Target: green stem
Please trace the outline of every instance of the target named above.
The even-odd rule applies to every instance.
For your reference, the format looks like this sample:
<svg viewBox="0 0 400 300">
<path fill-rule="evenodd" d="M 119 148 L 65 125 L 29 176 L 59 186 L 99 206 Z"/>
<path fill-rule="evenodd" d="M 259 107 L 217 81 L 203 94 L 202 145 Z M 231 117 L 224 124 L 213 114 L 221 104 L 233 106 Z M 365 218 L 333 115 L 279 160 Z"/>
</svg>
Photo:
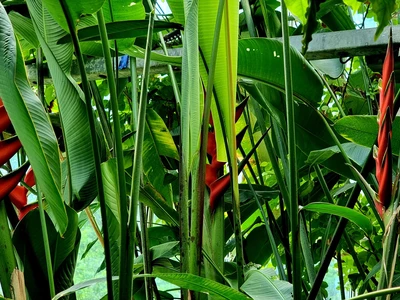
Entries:
<svg viewBox="0 0 400 300">
<path fill-rule="evenodd" d="M 321 72 L 316 69 L 315 69 L 322 80 L 324 84 L 334 101 L 342 117 L 345 117 L 346 115 L 336 96 L 336 95 L 331 88 L 325 77 Z"/>
<path fill-rule="evenodd" d="M 38 196 L 37 197 L 39 209 L 41 227 L 43 239 L 44 248 L 45 252 L 45 256 L 47 271 L 48 278 L 51 298 L 55 297 L 55 288 L 53 272 L 52 266 L 52 262 L 50 248 L 48 236 L 45 215 L 41 193 L 37 184 L 36 187 Z"/>
<path fill-rule="evenodd" d="M 137 129 L 138 108 L 138 92 L 137 71 L 137 61 L 135 57 L 130 57 L 130 62 L 131 82 L 131 89 L 132 109 L 132 113 L 131 128 L 132 132 L 136 131 Z"/>
<path fill-rule="evenodd" d="M 168 69 L 169 75 L 171 79 L 171 82 L 175 98 L 177 109 L 178 117 L 180 113 L 181 100 L 181 96 L 177 80 L 176 79 L 175 73 L 171 65 L 167 65 Z M 158 33 L 161 44 L 162 50 L 163 48 L 164 55 L 168 56 L 168 50 L 163 36 L 161 32 Z"/>
<path fill-rule="evenodd" d="M 283 39 L 284 68 L 285 78 L 285 92 L 286 104 L 287 126 L 288 133 L 289 177 L 288 186 L 290 211 L 289 211 L 291 223 L 290 221 L 292 237 L 292 253 L 293 295 L 294 299 L 300 299 L 302 290 L 301 281 L 301 257 L 299 239 L 299 228 L 298 205 L 298 186 L 296 152 L 296 142 L 295 121 L 292 80 L 292 76 L 290 56 L 290 51 L 289 32 L 287 16 L 287 9 L 284 1 L 281 3 L 282 13 L 281 15 Z"/>
<path fill-rule="evenodd" d="M 207 87 L 202 122 L 200 152 L 199 158 L 198 177 L 193 183 L 194 189 L 192 200 L 192 212 L 190 253 L 191 257 L 189 265 L 189 269 L 192 274 L 200 275 L 202 239 L 204 208 L 205 176 L 207 153 L 207 149 L 209 125 L 211 107 L 211 103 L 213 92 L 216 61 L 218 50 L 218 46 L 221 29 L 223 11 L 225 2 L 224 0 L 220 0 L 219 3 L 215 27 L 211 56 L 211 60 L 209 65 Z M 221 269 L 222 265 L 218 264 L 218 265 Z M 221 217 L 221 213 L 217 215 Z"/>
<path fill-rule="evenodd" d="M 365 280 L 366 276 L 366 275 L 362 266 L 358 258 L 356 251 L 354 250 L 354 246 L 347 232 L 345 231 L 344 230 L 343 235 L 345 240 L 348 247 L 347 249 L 349 254 L 352 256 L 354 264 L 356 265 L 358 271 L 361 276 L 363 281 Z M 373 291 L 372 290 L 368 281 L 366 284 L 366 287 L 369 292 Z"/>
<path fill-rule="evenodd" d="M 345 300 L 345 292 L 343 276 L 342 260 L 341 257 L 341 249 L 338 249 L 337 254 L 337 260 L 338 270 L 339 282 L 341 297 L 342 300 Z"/>
<path fill-rule="evenodd" d="M 315 272 L 314 265 L 313 256 L 311 252 L 311 247 L 307 234 L 305 222 L 303 215 L 301 213 L 300 218 L 300 239 L 301 247 L 303 252 L 303 256 L 307 273 L 309 281 L 312 284 L 315 280 L 316 275 Z M 322 299 L 322 298 L 321 294 L 318 294 L 316 298 L 318 300 Z"/>
<path fill-rule="evenodd" d="M 248 129 L 248 135 L 250 139 L 251 146 L 253 149 L 255 144 L 254 140 L 254 136 L 252 128 L 251 120 L 248 107 L 246 106 L 244 113 L 246 124 L 249 124 Z M 259 176 L 259 180 L 262 186 L 263 184 L 264 186 L 264 179 L 263 181 L 262 171 L 259 158 L 256 150 L 254 153 L 254 156 L 255 162 Z M 253 174 L 252 168 L 250 162 L 249 164 L 249 168 Z M 254 181 L 257 183 L 258 180 Z"/>
<path fill-rule="evenodd" d="M 324 257 L 321 261 L 321 265 L 319 269 L 314 283 L 307 298 L 309 300 L 315 299 L 316 295 L 317 295 L 329 266 L 332 258 L 341 239 L 343 233 L 347 224 L 348 220 L 344 218 L 340 218 L 334 233 Z M 355 185 L 350 195 L 349 195 L 346 207 L 353 208 L 357 200 L 361 190 L 360 185 Z M 364 177 L 370 172 L 373 167 L 375 163 L 371 151 L 368 157 L 366 165 L 363 168 L 361 173 Z"/>
<path fill-rule="evenodd" d="M 112 61 L 106 27 L 102 8 L 97 13 L 98 24 L 107 73 L 109 90 L 110 92 L 110 99 L 113 119 L 114 141 L 115 155 L 117 159 L 118 188 L 120 197 L 119 201 L 120 213 L 120 229 L 121 237 L 120 270 L 120 297 L 126 297 L 124 286 L 125 282 L 124 274 L 132 273 L 133 264 L 129 265 L 127 258 L 127 247 L 126 249 L 127 241 L 127 225 L 128 215 L 127 211 L 126 184 L 122 143 L 119 117 L 117 93 L 117 89 L 113 71 Z M 126 284 L 131 286 L 131 283 Z"/>
<path fill-rule="evenodd" d="M 378 296 L 392 295 L 393 294 L 400 292 L 400 287 L 394 287 L 396 288 L 392 288 L 384 289 L 376 291 L 350 298 L 349 300 L 361 300 L 370 299 L 374 299 Z"/>
<path fill-rule="evenodd" d="M 80 71 L 82 80 L 83 91 L 85 96 L 85 102 L 91 135 L 91 142 L 94 156 L 96 180 L 101 213 L 105 245 L 105 257 L 106 267 L 107 285 L 108 299 L 113 300 L 113 291 L 111 258 L 106 210 L 106 205 L 104 193 L 104 189 L 100 164 L 101 164 L 101 159 L 96 134 L 95 123 L 91 101 L 91 97 L 89 87 L 89 83 L 87 77 L 82 53 L 79 45 L 79 41 L 76 32 L 75 20 L 73 18 L 68 8 L 66 0 L 59 0 L 67 21 L 73 44 L 75 49 L 75 53 Z"/>
<path fill-rule="evenodd" d="M 6 298 L 12 298 L 11 283 L 11 279 L 12 273 L 17 267 L 16 260 L 14 255 L 11 234 L 7 218 L 7 213 L 4 199 L 0 203 L 0 249 L 2 249 L 0 259 L 0 281 L 1 287 Z"/>
<path fill-rule="evenodd" d="M 36 56 L 37 74 L 37 82 L 38 96 L 42 103 L 45 108 L 47 107 L 44 94 L 45 94 L 44 87 L 44 82 L 43 63 L 43 52 L 41 47 L 39 47 L 36 52 Z"/>
<path fill-rule="evenodd" d="M 290 207 L 288 202 L 289 198 L 288 190 L 282 175 L 280 169 L 274 147 L 272 145 L 269 135 L 266 135 L 264 139 L 264 143 L 266 147 L 268 155 L 270 159 L 271 165 L 273 170 L 279 187 L 282 194 L 285 205 L 290 211 Z M 251 104 L 262 133 L 264 135 L 267 131 L 264 118 L 261 111 L 260 106 L 254 101 L 250 101 Z"/>
<path fill-rule="evenodd" d="M 110 150 L 114 148 L 113 137 L 105 111 L 104 105 L 103 104 L 103 100 L 101 97 L 96 81 L 90 81 L 90 86 L 91 90 L 98 114 L 99 119 L 104 136 L 107 142 L 108 149 Z"/>
<path fill-rule="evenodd" d="M 244 265 L 243 238 L 241 228 L 240 204 L 238 182 L 238 172 L 236 147 L 235 124 L 235 103 L 236 95 L 235 90 L 236 84 L 236 70 L 233 70 L 232 61 L 232 54 L 235 50 L 231 47 L 237 47 L 237 45 L 232 45 L 229 41 L 231 34 L 230 21 L 229 7 L 234 3 L 229 0 L 225 0 L 225 11 L 224 15 L 225 25 L 225 36 L 227 40 L 226 45 L 227 80 L 228 86 L 227 84 L 229 106 L 229 110 L 227 128 L 227 136 L 228 146 L 227 148 L 229 160 L 229 168 L 231 177 L 232 197 L 232 202 L 236 251 L 237 274 L 238 290 L 244 282 Z"/>
<path fill-rule="evenodd" d="M 270 242 L 277 264 L 278 271 L 280 279 L 286 281 L 287 279 L 277 246 L 272 232 L 266 215 L 259 198 L 253 187 L 245 170 L 243 170 L 242 173 L 246 180 L 250 189 L 253 194 L 254 198 L 255 199 L 260 212 L 264 223 L 266 228 L 268 238 Z"/>
<path fill-rule="evenodd" d="M 251 37 L 256 37 L 257 35 L 253 20 L 251 12 L 251 8 L 248 0 L 241 0 L 242 7 L 244 12 L 247 26 L 249 33 Z"/>
<path fill-rule="evenodd" d="M 154 24 L 154 10 L 149 13 L 149 22 L 146 45 L 144 64 L 141 90 L 139 108 L 138 120 L 133 163 L 131 190 L 131 202 L 129 206 L 129 212 L 128 231 L 127 235 L 128 239 L 128 243 L 123 245 L 128 255 L 124 261 L 127 265 L 125 266 L 121 265 L 121 274 L 124 278 L 122 287 L 120 283 L 120 299 L 126 299 L 131 297 L 132 293 L 132 274 L 134 252 L 135 244 L 134 240 L 136 233 L 137 212 L 139 203 L 139 199 L 140 183 L 142 175 L 142 158 L 144 134 L 146 123 L 146 115 L 150 65 L 150 59 L 152 44 L 152 40 Z"/>
<path fill-rule="evenodd" d="M 141 240 L 142 246 L 142 252 L 144 260 L 144 273 L 147 274 L 151 274 L 152 272 L 152 268 L 150 251 L 149 246 L 149 239 L 147 227 L 147 219 L 146 208 L 144 204 L 140 203 L 139 207 L 140 219 Z M 153 299 L 152 296 L 153 292 L 152 291 L 152 282 L 151 278 L 146 277 L 145 280 L 145 289 L 146 299 Z"/>
</svg>

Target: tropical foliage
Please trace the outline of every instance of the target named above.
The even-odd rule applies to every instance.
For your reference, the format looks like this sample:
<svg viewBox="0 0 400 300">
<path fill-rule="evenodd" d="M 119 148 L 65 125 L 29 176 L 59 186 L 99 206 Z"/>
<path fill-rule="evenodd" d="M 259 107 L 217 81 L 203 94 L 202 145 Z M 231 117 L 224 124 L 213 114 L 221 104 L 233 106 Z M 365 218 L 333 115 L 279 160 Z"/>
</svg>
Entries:
<svg viewBox="0 0 400 300">
<path fill-rule="evenodd" d="M 398 23 L 396 1 L 316 0 L 240 0 L 178 0 L 158 1 L 122 0 L 1 0 L 0 7 L 0 284 L 4 299 L 80 299 L 78 291 L 95 285 L 104 287 L 104 294 L 86 296 L 91 299 L 317 299 L 395 297 L 400 291 L 400 268 L 397 263 L 399 236 L 398 228 L 400 127 L 396 118 L 399 105 L 395 77 L 396 44 L 392 42 L 392 29 L 384 28 Z M 343 57 L 320 61 L 307 61 L 307 51 L 314 34 L 353 29 L 353 35 L 370 23 L 376 25 L 375 39 L 387 38 L 387 57 Z M 96 268 L 106 276 L 77 279 L 75 269 L 93 264 L 89 254 L 98 246 Z M 290 45 L 291 35 L 303 35 L 301 53 Z M 89 241 L 88 227 L 96 238 Z M 88 244 L 83 253 L 80 244 Z"/>
</svg>

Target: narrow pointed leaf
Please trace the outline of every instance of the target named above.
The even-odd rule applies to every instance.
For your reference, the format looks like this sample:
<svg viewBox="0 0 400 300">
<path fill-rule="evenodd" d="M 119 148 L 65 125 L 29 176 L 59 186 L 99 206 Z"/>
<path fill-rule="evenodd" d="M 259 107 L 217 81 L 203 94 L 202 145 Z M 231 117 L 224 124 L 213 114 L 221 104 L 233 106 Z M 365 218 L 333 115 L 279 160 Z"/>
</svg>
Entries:
<svg viewBox="0 0 400 300">
<path fill-rule="evenodd" d="M 279 90 L 284 91 L 283 47 L 281 41 L 261 38 L 252 38 L 239 40 L 238 76 L 244 77 L 265 83 Z M 293 88 L 294 96 L 299 99 L 311 104 L 316 105 L 320 102 L 323 91 L 323 84 L 321 80 L 309 63 L 305 60 L 297 50 L 290 48 L 293 76 L 297 79 L 293 81 Z M 309 88 L 311 86 L 314 88 Z"/>
<path fill-rule="evenodd" d="M 119 21 L 105 24 L 106 25 L 109 40 L 117 39 L 130 38 L 146 36 L 147 32 L 148 22 L 147 20 L 129 20 L 125 21 Z M 81 42 L 88 41 L 99 41 L 100 37 L 98 25 L 83 28 L 78 30 L 78 37 Z M 155 21 L 154 28 L 154 33 L 168 29 L 182 29 L 181 25 L 176 23 L 161 21 Z M 69 34 L 59 40 L 60 44 L 71 42 L 71 38 Z"/>
<path fill-rule="evenodd" d="M 23 145 L 46 199 L 48 213 L 57 230 L 62 233 L 66 230 L 68 221 L 61 195 L 61 174 L 59 156 L 58 144 L 51 124 L 40 101 L 31 89 L 26 77 L 26 73 L 24 64 L 19 47 L 15 40 L 12 26 L 4 9 L 0 4 L 0 44 L 3 45 L 0 49 L 0 88 L 0 94 L 16 132 Z"/>
<path fill-rule="evenodd" d="M 316 203 L 311 203 L 301 208 L 304 210 L 334 215 L 345 218 L 354 223 L 362 229 L 367 233 L 371 233 L 373 229 L 372 223 L 367 217 L 360 213 L 352 209 L 346 207 L 333 204 L 329 203 L 319 202 L 314 202 Z"/>
</svg>

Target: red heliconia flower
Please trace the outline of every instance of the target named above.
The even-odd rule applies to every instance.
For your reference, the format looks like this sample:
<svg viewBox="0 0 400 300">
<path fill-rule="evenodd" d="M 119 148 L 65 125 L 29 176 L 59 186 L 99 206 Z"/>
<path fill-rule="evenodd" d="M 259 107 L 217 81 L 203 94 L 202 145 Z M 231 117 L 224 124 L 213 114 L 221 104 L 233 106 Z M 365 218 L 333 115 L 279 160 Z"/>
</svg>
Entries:
<svg viewBox="0 0 400 300">
<path fill-rule="evenodd" d="M 6 111 L 2 101 L 0 97 L 0 132 L 1 132 L 8 128 L 11 124 L 11 122 Z"/>
<path fill-rule="evenodd" d="M 6 163 L 22 146 L 17 136 L 13 136 L 13 137 L 0 141 L 0 165 L 2 165 Z"/>
<path fill-rule="evenodd" d="M 4 176 L 0 177 L 0 200 L 4 199 L 18 184 L 21 180 L 25 174 L 28 168 L 28 164 L 25 164 L 18 169 Z"/>
<path fill-rule="evenodd" d="M 391 143 L 392 133 L 393 111 L 394 91 L 395 87 L 394 76 L 394 57 L 392 41 L 392 32 L 390 29 L 390 37 L 382 72 L 382 86 L 380 94 L 380 98 L 379 117 L 378 121 L 379 127 L 377 144 L 378 142 L 378 148 L 376 156 L 376 176 L 379 186 L 379 191 L 378 193 L 379 199 L 375 200 L 376 208 L 381 217 L 389 206 L 391 202 L 392 186 L 392 154 Z"/>
<path fill-rule="evenodd" d="M 224 168 L 225 162 L 221 162 L 217 160 L 217 154 L 215 132 L 211 131 L 208 134 L 207 153 L 210 159 L 210 163 L 206 165 L 206 173 L 205 184 L 209 187 L 210 191 L 210 206 L 211 210 L 214 210 L 217 200 L 221 198 L 223 194 L 227 191 L 230 185 L 230 174 L 219 177 Z M 247 102 L 247 99 L 242 102 L 236 107 L 235 120 L 236 121 L 239 119 L 242 113 Z M 245 135 L 246 128 L 244 128 L 236 137 L 236 142 L 238 146 Z M 210 125 L 213 126 L 213 120 L 210 114 Z"/>
</svg>

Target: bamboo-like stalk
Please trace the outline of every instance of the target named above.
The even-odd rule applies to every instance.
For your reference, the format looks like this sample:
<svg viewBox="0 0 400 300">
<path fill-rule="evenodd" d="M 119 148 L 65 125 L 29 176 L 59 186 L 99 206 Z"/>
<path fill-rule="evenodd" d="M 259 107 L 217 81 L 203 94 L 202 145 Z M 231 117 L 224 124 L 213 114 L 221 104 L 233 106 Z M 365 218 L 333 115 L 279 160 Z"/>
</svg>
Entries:
<svg viewBox="0 0 400 300">
<path fill-rule="evenodd" d="M 110 250 L 108 228 L 107 221 L 106 206 L 101 168 L 100 166 L 101 162 L 100 155 L 96 133 L 94 119 L 88 80 L 87 77 L 82 53 L 79 45 L 79 41 L 77 36 L 75 22 L 68 8 L 66 0 L 60 0 L 60 3 L 67 22 L 75 50 L 75 54 L 78 62 L 82 80 L 83 91 L 85 96 L 85 102 L 91 135 L 91 141 L 94 157 L 96 180 L 100 205 L 105 246 L 105 257 L 106 267 L 107 285 L 108 299 L 113 300 L 113 294 L 112 271 L 111 264 L 111 255 Z"/>
<path fill-rule="evenodd" d="M 141 203 L 139 204 L 140 222 L 140 231 L 143 259 L 144 257 L 144 274 L 152 274 L 152 269 L 151 258 L 149 246 L 149 239 L 147 227 L 147 216 L 145 204 Z M 145 276 L 145 289 L 146 299 L 152 299 L 153 292 L 152 291 L 152 279 Z"/>
<path fill-rule="evenodd" d="M 343 272 L 341 254 L 341 249 L 338 249 L 337 253 L 337 257 L 338 273 L 340 290 L 341 296 L 341 300 L 345 300 L 345 292 L 343 276 Z"/>
<path fill-rule="evenodd" d="M 123 290 L 120 284 L 120 299 L 123 300 L 131 297 L 132 293 L 132 272 L 135 243 L 137 212 L 138 212 L 139 198 L 140 184 L 142 173 L 142 157 L 144 134 L 146 123 L 146 118 L 147 102 L 149 79 L 150 61 L 150 57 L 152 45 L 152 39 L 154 24 L 154 10 L 149 13 L 149 23 L 147 35 L 145 55 L 141 91 L 140 98 L 135 146 L 135 150 L 133 162 L 133 170 L 131 188 L 131 199 L 129 207 L 129 218 L 127 226 L 128 231 L 127 236 L 128 243 L 123 246 L 127 252 L 126 262 L 127 266 L 120 266 L 121 274 L 124 278 Z"/>
<path fill-rule="evenodd" d="M 296 149 L 296 136 L 295 127 L 294 104 L 293 97 L 292 76 L 290 56 L 290 50 L 289 33 L 286 3 L 282 1 L 281 6 L 282 10 L 281 17 L 283 41 L 283 50 L 285 82 L 285 92 L 286 106 L 287 126 L 288 136 L 289 174 L 288 187 L 289 197 L 288 201 L 290 209 L 289 211 L 292 242 L 291 247 L 292 256 L 293 292 L 294 299 L 300 299 L 302 290 L 301 283 L 301 256 L 299 238 L 298 196 L 298 179 L 297 172 Z"/>
<path fill-rule="evenodd" d="M 37 193 L 37 197 L 40 217 L 41 231 L 42 231 L 43 241 L 45 253 L 45 258 L 47 270 L 48 279 L 49 283 L 50 295 L 52 299 L 55 295 L 55 288 L 53 272 L 53 267 L 49 242 L 47 229 L 44 209 L 42 199 L 41 193 L 38 185 L 36 185 Z"/>
<path fill-rule="evenodd" d="M 214 80 L 219 39 L 221 30 L 222 18 L 225 3 L 224 0 L 220 0 L 219 2 L 213 41 L 212 47 L 211 60 L 209 65 L 207 87 L 202 121 L 201 138 L 198 174 L 198 180 L 194 183 L 195 189 L 195 193 L 193 194 L 192 209 L 191 238 L 193 236 L 193 242 L 190 246 L 191 260 L 191 270 L 200 272 L 200 265 L 199 265 L 202 246 L 203 225 L 204 205 L 205 183 L 205 175 L 207 154 L 208 132 L 213 91 L 214 84 Z M 213 235 L 220 234 L 221 228 L 215 229 L 215 224 L 221 225 L 221 217 L 223 222 L 223 212 L 219 209 L 215 215 L 214 213 L 211 229 L 212 241 L 219 242 L 215 239 L 223 239 L 223 237 Z M 221 270 L 223 267 L 223 254 L 220 250 L 221 242 L 217 246 L 214 242 L 212 246 L 212 258 L 217 261 L 217 265 Z M 221 255 L 215 255 L 218 253 L 222 254 L 222 266 L 221 263 Z M 219 249 L 213 249 L 215 245 Z"/>
</svg>

